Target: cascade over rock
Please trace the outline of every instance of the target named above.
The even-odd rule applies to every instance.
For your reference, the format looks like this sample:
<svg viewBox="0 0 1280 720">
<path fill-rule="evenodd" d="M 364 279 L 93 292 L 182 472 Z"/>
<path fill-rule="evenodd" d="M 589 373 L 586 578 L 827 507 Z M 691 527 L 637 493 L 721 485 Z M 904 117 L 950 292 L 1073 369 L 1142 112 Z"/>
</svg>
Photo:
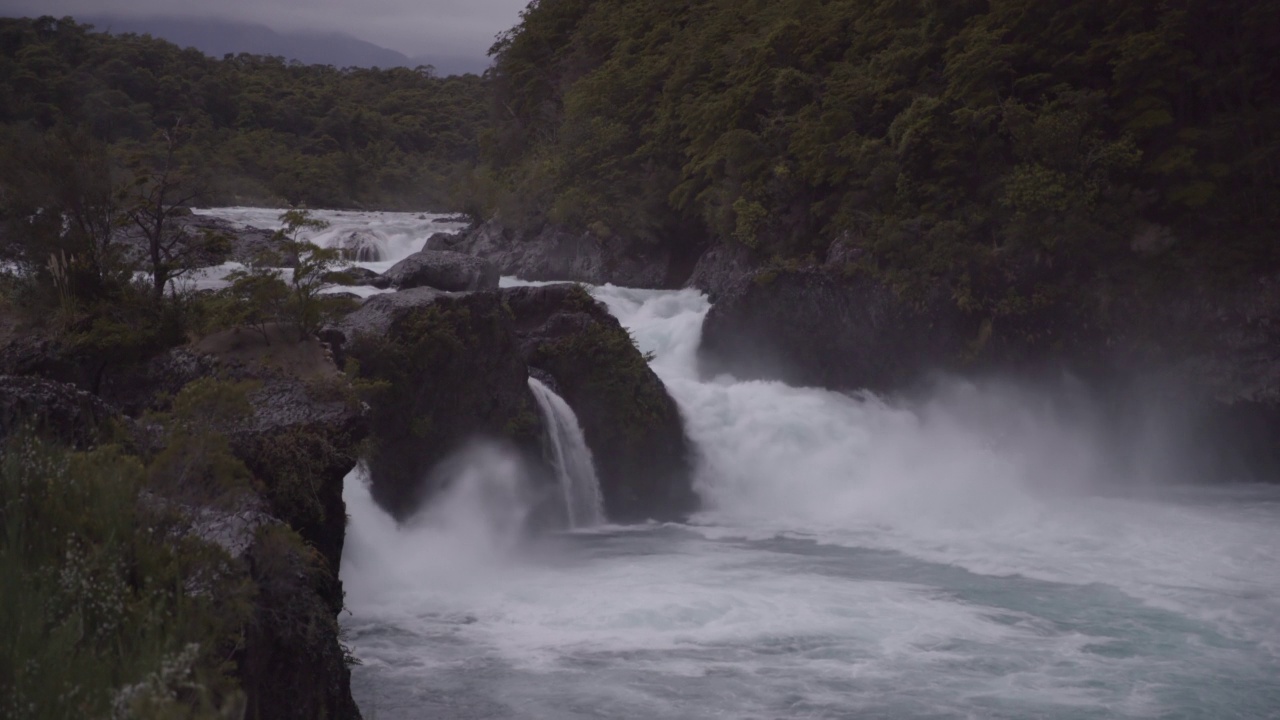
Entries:
<svg viewBox="0 0 1280 720">
<path fill-rule="evenodd" d="M 375 262 L 383 260 L 383 249 L 387 240 L 375 231 L 366 229 L 349 231 L 339 238 L 333 246 L 337 248 L 344 259 L 356 262 Z"/>
<path fill-rule="evenodd" d="M 384 385 L 371 404 L 372 442 L 368 462 L 373 497 L 398 519 L 408 518 L 420 507 L 421 502 L 441 488 L 425 486 L 434 466 L 475 437 L 506 439 L 530 458 L 541 458 L 542 428 L 508 310 L 498 293 L 451 294 L 425 287 L 371 297 L 361 308 L 321 334 L 340 360 L 355 359 L 361 379 Z"/>
<path fill-rule="evenodd" d="M 545 451 L 552 463 L 558 479 L 570 528 L 590 527 L 604 522 L 602 500 L 592 454 L 586 444 L 581 427 L 571 408 L 553 391 L 538 379 L 530 377 L 529 382 L 540 407 L 546 428 Z"/>
<path fill-rule="evenodd" d="M 698 500 L 691 487 L 691 450 L 677 406 L 618 320 L 579 286 L 565 285 L 507 288 L 500 293 L 513 314 L 520 352 L 536 375 L 544 372 L 577 416 L 595 460 L 607 517 L 613 522 L 677 519 L 696 509 Z"/>
<path fill-rule="evenodd" d="M 424 250 L 404 258 L 382 274 L 388 285 L 404 290 L 420 287 L 429 287 L 447 291 L 468 291 L 494 289 L 498 288 L 499 276 L 498 271 L 494 264 L 485 260 L 456 252 L 436 250 Z"/>
</svg>

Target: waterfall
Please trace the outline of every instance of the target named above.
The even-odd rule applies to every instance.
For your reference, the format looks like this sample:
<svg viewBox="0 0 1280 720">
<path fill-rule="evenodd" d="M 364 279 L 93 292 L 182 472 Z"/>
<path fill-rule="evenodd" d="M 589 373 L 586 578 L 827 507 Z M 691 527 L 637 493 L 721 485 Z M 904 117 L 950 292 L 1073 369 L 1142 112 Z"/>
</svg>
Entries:
<svg viewBox="0 0 1280 720">
<path fill-rule="evenodd" d="M 547 427 L 545 443 L 563 494 L 570 528 L 589 527 L 603 523 L 605 519 L 599 484 L 594 468 L 593 459 L 575 414 L 565 401 L 540 381 L 531 377 L 528 382 L 538 403 Z"/>
</svg>

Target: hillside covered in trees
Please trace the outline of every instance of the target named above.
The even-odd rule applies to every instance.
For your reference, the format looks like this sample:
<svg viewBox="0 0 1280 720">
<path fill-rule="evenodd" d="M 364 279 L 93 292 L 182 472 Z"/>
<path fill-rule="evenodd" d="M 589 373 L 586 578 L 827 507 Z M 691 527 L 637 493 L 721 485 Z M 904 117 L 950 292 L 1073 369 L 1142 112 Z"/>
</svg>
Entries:
<svg viewBox="0 0 1280 720">
<path fill-rule="evenodd" d="M 0 144 L 6 169 L 53 164 L 41 151 L 74 155 L 79 163 L 92 152 L 110 156 L 116 166 L 154 153 L 156 134 L 167 133 L 179 140 L 178 159 L 194 171 L 203 202 L 219 204 L 305 204 L 324 207 L 437 208 L 448 205 L 452 178 L 477 160 L 478 136 L 488 119 L 484 80 L 474 75 L 439 78 L 426 68 L 361 69 L 299 64 L 277 57 L 240 54 L 218 60 L 146 35 L 100 33 L 70 19 L 0 19 Z"/>
<path fill-rule="evenodd" d="M 1058 287 L 1164 277 L 1187 270 L 1222 281 L 1277 266 L 1280 167 L 1280 35 L 1280 2 L 1185 0 L 1166 2 L 971 0 L 941 3 L 900 0 L 536 0 L 495 47 L 492 80 L 498 111 L 481 175 L 488 190 L 483 202 L 510 226 L 535 228 L 548 222 L 593 232 L 605 242 L 741 245 L 776 261 L 822 260 L 837 239 L 850 261 L 905 289 L 946 286 L 961 306 L 996 315 L 1013 312 Z"/>
</svg>

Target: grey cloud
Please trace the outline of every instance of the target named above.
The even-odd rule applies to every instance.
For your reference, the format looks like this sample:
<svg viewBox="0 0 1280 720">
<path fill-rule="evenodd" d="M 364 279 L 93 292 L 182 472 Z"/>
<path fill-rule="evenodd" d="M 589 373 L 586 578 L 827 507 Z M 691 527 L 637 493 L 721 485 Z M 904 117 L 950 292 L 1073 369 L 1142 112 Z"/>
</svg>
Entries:
<svg viewBox="0 0 1280 720">
<path fill-rule="evenodd" d="M 278 31 L 309 30 L 341 32 L 412 55 L 427 53 L 474 56 L 483 56 L 497 34 L 513 26 L 528 0 L 212 0 L 204 2 L 165 0 L 0 0 L 0 14 L 97 15 L 155 15 L 189 17 L 209 17 L 265 24 Z"/>
</svg>

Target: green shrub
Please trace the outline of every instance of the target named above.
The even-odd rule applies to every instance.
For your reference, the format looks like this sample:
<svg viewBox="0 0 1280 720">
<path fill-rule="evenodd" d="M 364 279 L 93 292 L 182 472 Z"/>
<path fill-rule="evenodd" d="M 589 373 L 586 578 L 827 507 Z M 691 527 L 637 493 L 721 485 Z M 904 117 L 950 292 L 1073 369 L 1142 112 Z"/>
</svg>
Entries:
<svg viewBox="0 0 1280 720">
<path fill-rule="evenodd" d="M 163 500 L 142 493 L 146 472 L 139 461 L 111 445 L 90 453 L 75 453 L 28 437 L 11 440 L 0 460 L 0 587 L 5 587 L 5 601 L 0 604 L 0 716 L 17 720 L 45 718 L 237 718 L 244 701 L 224 662 L 237 645 L 240 631 L 249 616 L 251 592 L 244 576 L 221 549 L 184 534 L 182 521 Z"/>
</svg>

